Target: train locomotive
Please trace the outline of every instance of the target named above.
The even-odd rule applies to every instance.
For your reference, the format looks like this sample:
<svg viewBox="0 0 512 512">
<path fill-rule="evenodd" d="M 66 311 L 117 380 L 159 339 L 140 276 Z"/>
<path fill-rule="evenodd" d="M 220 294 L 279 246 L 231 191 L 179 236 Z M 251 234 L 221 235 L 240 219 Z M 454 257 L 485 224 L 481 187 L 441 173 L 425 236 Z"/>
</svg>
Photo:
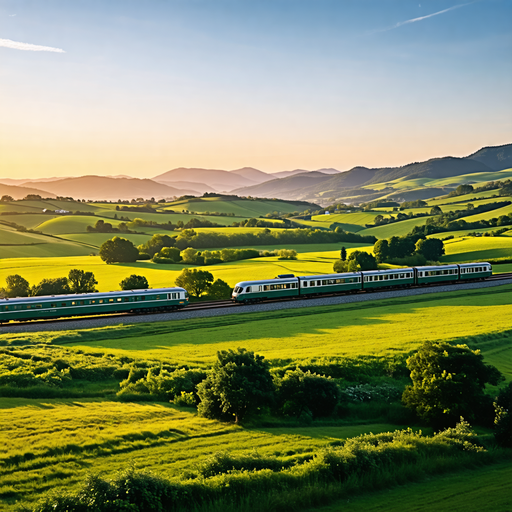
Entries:
<svg viewBox="0 0 512 512">
<path fill-rule="evenodd" d="M 346 293 L 354 293 L 361 290 L 368 291 L 385 288 L 390 289 L 426 285 L 445 282 L 450 283 L 484 279 L 492 276 L 492 267 L 490 263 L 485 262 L 434 266 L 428 266 L 381 270 L 376 270 L 346 273 L 296 277 L 291 274 L 281 275 L 274 279 L 254 281 L 245 281 L 237 283 L 233 291 L 231 300 L 238 303 L 253 303 L 265 300 L 296 297 L 311 297 L 325 294 Z"/>
<path fill-rule="evenodd" d="M 107 314 L 127 312 L 137 313 L 169 311 L 184 308 L 188 303 L 188 292 L 183 288 L 179 287 L 154 289 L 118 291 L 114 292 L 73 294 L 0 299 L 0 323 L 13 320 L 22 321 L 59 318 L 63 317 Z"/>
</svg>

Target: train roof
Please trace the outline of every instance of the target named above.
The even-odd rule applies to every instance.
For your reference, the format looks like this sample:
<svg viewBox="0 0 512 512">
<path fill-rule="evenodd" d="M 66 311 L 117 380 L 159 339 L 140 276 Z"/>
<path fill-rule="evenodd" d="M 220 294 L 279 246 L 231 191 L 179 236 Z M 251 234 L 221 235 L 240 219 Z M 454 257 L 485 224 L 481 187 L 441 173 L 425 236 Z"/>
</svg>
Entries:
<svg viewBox="0 0 512 512">
<path fill-rule="evenodd" d="M 241 286 L 240 287 L 255 285 L 261 285 L 271 283 L 288 283 L 297 282 L 298 278 L 296 277 L 292 277 L 294 278 L 278 278 L 263 280 L 245 281 L 237 283 L 235 287 Z"/>
<path fill-rule="evenodd" d="M 492 265 L 488 262 L 475 262 L 473 263 L 462 263 L 458 265 L 461 267 L 475 266 L 490 265 L 490 266 Z"/>
<path fill-rule="evenodd" d="M 11 302 L 38 302 L 44 300 L 82 300 L 90 298 L 100 298 L 116 296 L 125 296 L 147 294 L 152 294 L 176 292 L 185 292 L 186 290 L 180 287 L 174 287 L 172 288 L 146 289 L 125 290 L 108 292 L 100 292 L 77 294 L 65 294 L 29 297 L 21 297 L 0 299 L 0 303 Z"/>
</svg>

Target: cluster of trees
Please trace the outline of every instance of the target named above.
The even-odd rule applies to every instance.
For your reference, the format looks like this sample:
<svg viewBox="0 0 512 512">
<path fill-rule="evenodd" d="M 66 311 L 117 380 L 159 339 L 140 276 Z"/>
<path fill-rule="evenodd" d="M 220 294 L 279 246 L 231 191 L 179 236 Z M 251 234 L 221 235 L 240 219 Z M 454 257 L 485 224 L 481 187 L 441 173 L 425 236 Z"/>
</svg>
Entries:
<svg viewBox="0 0 512 512">
<path fill-rule="evenodd" d="M 490 227 L 503 226 L 512 224 L 512 214 L 499 216 L 488 220 L 484 219 L 472 222 L 469 222 L 461 218 L 494 210 L 512 204 L 509 200 L 493 203 L 480 205 L 476 207 L 468 203 L 466 210 L 459 210 L 442 213 L 435 217 L 428 218 L 425 225 L 415 226 L 407 236 L 426 236 L 430 234 L 467 229 L 478 229 Z"/>
<path fill-rule="evenodd" d="M 415 263 L 423 263 L 426 261 L 438 261 L 441 256 L 445 253 L 443 240 L 434 238 L 428 239 L 415 236 L 409 236 L 399 237 L 395 236 L 388 239 L 382 239 L 377 241 L 374 245 L 374 254 L 378 262 L 392 262 L 403 263 L 403 259 L 413 256 L 420 256 L 420 261 Z"/>
<path fill-rule="evenodd" d="M 124 222 L 119 223 L 115 228 L 112 224 L 101 219 L 99 219 L 94 226 L 89 225 L 86 227 L 87 232 L 108 233 L 134 233 L 128 227 L 128 225 Z"/>
<path fill-rule="evenodd" d="M 373 244 L 377 239 L 373 236 L 364 236 L 353 233 L 348 233 L 337 227 L 334 231 L 330 231 L 306 229 L 291 229 L 283 231 L 272 231 L 265 229 L 257 233 L 238 233 L 228 234 L 212 232 L 197 232 L 193 230 L 183 230 L 176 239 L 175 246 L 184 249 L 188 247 L 192 247 L 197 249 L 208 247 L 230 247 L 254 245 L 303 244 L 313 244 L 347 242 L 360 242 Z"/>
<path fill-rule="evenodd" d="M 67 277 L 49 278 L 42 279 L 39 284 L 31 286 L 28 281 L 18 274 L 10 275 L 6 277 L 6 287 L 1 289 L 0 292 L 4 297 L 19 297 L 38 296 L 55 295 L 75 293 L 88 293 L 97 291 L 95 287 L 98 284 L 93 273 L 77 269 L 71 269 Z"/>
<path fill-rule="evenodd" d="M 183 270 L 181 274 L 176 278 L 175 282 L 176 286 L 184 287 L 192 296 L 198 298 L 204 294 L 206 294 L 209 299 L 217 300 L 228 299 L 231 295 L 232 289 L 227 283 L 220 279 L 215 280 L 212 274 L 208 271 L 197 269 L 187 269 L 189 268 Z"/>
<path fill-rule="evenodd" d="M 400 208 L 401 210 L 408 209 L 416 208 L 420 208 L 428 206 L 427 202 L 423 200 L 419 199 L 411 201 L 405 201 L 401 203 Z"/>
<path fill-rule="evenodd" d="M 476 193 L 485 191 L 499 189 L 499 195 L 502 196 L 512 195 L 512 180 L 508 179 L 503 181 L 492 181 L 478 187 L 474 190 Z"/>
<path fill-rule="evenodd" d="M 474 191 L 474 187 L 472 185 L 468 184 L 460 184 L 455 190 L 450 192 L 447 197 L 454 197 L 468 194 L 473 192 Z"/>
<path fill-rule="evenodd" d="M 252 218 L 238 222 L 234 222 L 231 227 L 259 227 L 272 228 L 276 226 L 274 222 L 261 219 Z M 290 227 L 291 224 L 289 222 L 282 225 L 279 225 L 279 227 Z"/>
<path fill-rule="evenodd" d="M 346 248 L 342 247 L 339 260 L 334 263 L 333 270 L 336 273 L 353 272 L 369 270 L 375 270 L 378 268 L 377 261 L 374 255 L 364 251 L 352 251 L 347 260 Z"/>
</svg>

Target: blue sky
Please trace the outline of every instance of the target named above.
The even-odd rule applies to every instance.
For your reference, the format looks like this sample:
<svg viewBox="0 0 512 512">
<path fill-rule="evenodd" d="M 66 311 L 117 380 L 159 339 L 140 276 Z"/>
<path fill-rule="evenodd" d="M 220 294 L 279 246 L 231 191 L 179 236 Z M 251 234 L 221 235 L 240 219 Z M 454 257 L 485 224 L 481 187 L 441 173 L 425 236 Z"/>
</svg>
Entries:
<svg viewBox="0 0 512 512">
<path fill-rule="evenodd" d="M 329 167 L 345 170 L 357 165 L 376 166 L 400 165 L 441 155 L 464 156 L 484 146 L 512 142 L 512 1 L 488 0 L 463 3 L 443 1 L 207 0 L 11 1 L 0 2 L 0 177 L 36 177 L 90 174 L 126 174 L 147 178 L 178 166 L 233 169 L 248 165 L 267 171 Z"/>
</svg>

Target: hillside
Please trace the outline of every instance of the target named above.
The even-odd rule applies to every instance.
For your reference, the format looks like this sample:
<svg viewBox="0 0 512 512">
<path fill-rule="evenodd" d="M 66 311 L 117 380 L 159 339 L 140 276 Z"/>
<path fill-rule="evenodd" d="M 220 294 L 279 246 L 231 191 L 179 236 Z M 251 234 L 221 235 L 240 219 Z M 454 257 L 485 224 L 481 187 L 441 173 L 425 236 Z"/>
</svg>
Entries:
<svg viewBox="0 0 512 512">
<path fill-rule="evenodd" d="M 190 190 L 182 190 L 147 179 L 127 178 L 113 178 L 101 176 L 83 176 L 81 177 L 71 178 L 45 183 L 41 183 L 41 188 L 46 191 L 60 196 L 96 200 L 115 200 L 119 199 L 148 198 L 153 197 L 157 199 L 183 195 L 189 193 L 194 193 Z"/>
<path fill-rule="evenodd" d="M 466 157 L 483 163 L 493 170 L 498 171 L 512 167 L 512 144 L 490 147 L 485 147 L 473 154 Z"/>
<path fill-rule="evenodd" d="M 34 188 L 20 186 L 10 185 L 0 183 L 0 196 L 7 195 L 11 197 L 16 200 L 22 199 L 28 195 L 31 194 L 39 195 L 43 197 L 57 197 L 53 193 Z"/>
</svg>

